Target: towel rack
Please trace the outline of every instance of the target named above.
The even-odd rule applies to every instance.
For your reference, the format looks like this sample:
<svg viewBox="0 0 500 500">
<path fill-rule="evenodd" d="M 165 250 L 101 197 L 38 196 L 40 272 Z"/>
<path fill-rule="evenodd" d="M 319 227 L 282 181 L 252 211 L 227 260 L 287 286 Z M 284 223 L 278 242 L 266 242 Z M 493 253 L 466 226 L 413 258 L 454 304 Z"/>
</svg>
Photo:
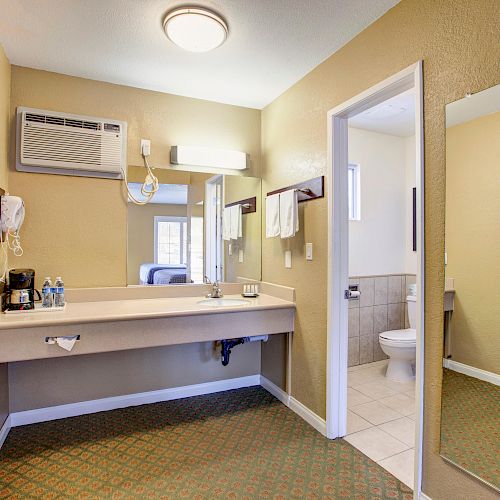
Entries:
<svg viewBox="0 0 500 500">
<path fill-rule="evenodd" d="M 256 212 L 256 208 L 257 202 L 256 197 L 251 197 L 253 198 L 249 198 L 234 202 L 225 205 L 226 208 L 236 205 L 241 205 L 242 209 L 242 214 L 254 213 Z"/>
<path fill-rule="evenodd" d="M 287 191 L 292 189 L 298 191 L 298 203 L 302 202 L 325 197 L 324 196 L 324 176 L 320 176 L 309 180 L 298 183 L 293 185 L 268 192 L 266 196 L 269 196 Z"/>
</svg>

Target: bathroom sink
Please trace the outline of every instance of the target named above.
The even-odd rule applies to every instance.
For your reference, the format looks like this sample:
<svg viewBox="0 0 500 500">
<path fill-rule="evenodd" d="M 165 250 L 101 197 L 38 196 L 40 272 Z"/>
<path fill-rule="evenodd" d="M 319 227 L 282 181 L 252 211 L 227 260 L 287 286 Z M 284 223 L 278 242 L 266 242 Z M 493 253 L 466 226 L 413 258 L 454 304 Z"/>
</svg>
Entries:
<svg viewBox="0 0 500 500">
<path fill-rule="evenodd" d="M 215 307 L 241 306 L 250 304 L 250 301 L 242 299 L 222 298 L 209 298 L 196 302 L 202 306 Z"/>
</svg>

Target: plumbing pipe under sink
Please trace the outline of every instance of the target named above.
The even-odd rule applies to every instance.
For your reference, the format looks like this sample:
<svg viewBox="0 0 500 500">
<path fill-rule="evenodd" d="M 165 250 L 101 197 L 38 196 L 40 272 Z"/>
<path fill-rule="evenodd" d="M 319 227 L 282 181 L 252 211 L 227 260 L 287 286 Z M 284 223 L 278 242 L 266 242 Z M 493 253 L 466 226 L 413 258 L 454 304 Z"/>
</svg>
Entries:
<svg viewBox="0 0 500 500">
<path fill-rule="evenodd" d="M 221 361 L 223 366 L 227 366 L 229 363 L 229 358 L 231 353 L 231 349 L 235 346 L 250 342 L 260 341 L 267 342 L 268 339 L 268 335 L 259 335 L 261 336 L 246 337 L 230 339 L 221 340 Z"/>
</svg>

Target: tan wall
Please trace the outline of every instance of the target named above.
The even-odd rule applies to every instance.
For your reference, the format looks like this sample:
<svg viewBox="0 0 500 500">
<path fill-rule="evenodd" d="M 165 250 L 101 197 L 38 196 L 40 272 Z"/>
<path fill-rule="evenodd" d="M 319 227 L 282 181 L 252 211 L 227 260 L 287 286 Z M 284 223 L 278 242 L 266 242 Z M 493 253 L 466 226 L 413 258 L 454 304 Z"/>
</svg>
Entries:
<svg viewBox="0 0 500 500">
<path fill-rule="evenodd" d="M 0 44 L 0 187 L 6 191 L 8 187 L 8 156 L 9 134 L 10 98 L 11 86 L 11 66 Z"/>
<path fill-rule="evenodd" d="M 287 334 L 269 336 L 268 342 L 261 342 L 261 374 L 276 385 L 283 390 L 286 390 L 286 375 L 287 343 Z"/>
<path fill-rule="evenodd" d="M 446 226 L 447 276 L 455 279 L 455 302 L 451 325 L 451 349 L 453 360 L 491 372 L 500 373 L 500 290 L 497 285 L 500 280 L 500 234 L 498 230 L 500 218 L 500 198 L 498 194 L 500 183 L 500 172 L 498 165 L 500 154 L 500 112 L 447 129 L 446 134 Z"/>
<path fill-rule="evenodd" d="M 434 499 L 477 499 L 492 498 L 492 492 L 472 478 L 447 464 L 439 456 L 440 411 L 442 368 L 444 261 L 445 140 L 445 105 L 471 92 L 475 92 L 498 83 L 500 50 L 497 37 L 500 17 L 500 3 L 495 0 L 404 0 L 292 87 L 264 110 L 262 123 L 263 193 L 326 173 L 327 136 L 326 131 L 326 114 L 328 110 L 422 58 L 424 65 L 425 185 L 426 312 L 425 327 L 425 403 L 424 492 Z M 325 416 L 326 392 L 327 202 L 326 198 L 301 204 L 302 231 L 289 244 L 293 251 L 293 270 L 284 269 L 283 253 L 288 243 L 263 239 L 263 280 L 296 287 L 297 304 L 296 329 L 293 340 L 292 365 L 292 395 L 321 416 Z M 307 263 L 304 257 L 304 241 L 314 242 L 315 260 Z"/>
<path fill-rule="evenodd" d="M 260 111 L 116 85 L 14 66 L 12 70 L 11 111 L 11 130 L 14 131 L 16 106 L 24 106 L 120 119 L 128 121 L 128 165 L 141 166 L 140 138 L 149 138 L 152 142 L 151 165 L 168 166 L 170 145 L 181 144 L 218 147 L 246 151 L 252 157 L 252 167 L 248 175 L 260 175 Z M 22 234 L 22 241 L 25 252 L 23 256 L 12 261 L 11 265 L 34 267 L 40 280 L 45 275 L 62 275 L 68 287 L 119 286 L 126 284 L 126 248 L 127 244 L 126 221 L 127 204 L 123 195 L 121 181 L 23 173 L 14 171 L 15 134 L 11 133 L 11 140 L 9 188 L 11 193 L 22 196 L 26 204 L 26 219 Z M 57 213 L 53 208 L 55 200 L 59 209 Z"/>
<path fill-rule="evenodd" d="M 405 152 L 406 138 L 350 127 L 348 131 L 349 145 L 348 157 L 350 162 L 359 165 L 360 184 L 360 220 L 349 221 L 349 276 L 357 276 L 399 274 L 405 273 L 406 241 L 406 225 L 412 225 L 411 213 L 408 219 L 405 210 L 405 203 L 407 198 L 411 199 L 411 190 L 407 192 L 405 184 Z"/>
<path fill-rule="evenodd" d="M 205 200 L 205 186 L 207 180 L 213 177 L 213 174 L 191 173 L 190 176 L 190 183 L 188 191 L 188 204 L 194 205 Z"/>
<path fill-rule="evenodd" d="M 127 283 L 136 285 L 140 283 L 139 274 L 139 270 L 141 263 L 154 263 L 154 216 L 168 216 L 187 217 L 187 205 L 150 204 L 143 206 L 128 203 L 128 217 L 127 276 Z"/>
<path fill-rule="evenodd" d="M 15 363 L 9 364 L 10 400 L 10 411 L 12 412 L 108 397 L 189 385 L 258 374 L 260 373 L 260 343 L 256 342 L 239 346 L 232 351 L 229 365 L 225 367 L 221 364 L 219 351 L 214 352 L 214 343 L 209 342 L 148 349 L 142 349 L 81 356 Z"/>
<path fill-rule="evenodd" d="M 189 184 L 191 179 L 191 173 L 189 172 L 166 169 L 155 169 L 154 172 L 160 183 L 165 184 Z M 127 174 L 127 182 L 143 183 L 147 172 L 143 166 L 129 166 Z"/>
<path fill-rule="evenodd" d="M 10 92 L 11 68 L 9 62 L 4 53 L 2 46 L 0 44 L 0 188 L 7 190 L 8 186 L 8 157 L 9 131 L 10 101 Z M 8 388 L 7 365 L 0 365 L 0 428 L 8 415 Z M 0 266 L 4 266 L 3 257 L 0 257 Z"/>
<path fill-rule="evenodd" d="M 261 280 L 261 236 L 262 232 L 261 195 L 261 179 L 250 177 L 225 176 L 224 181 L 224 203 L 227 204 L 239 201 L 247 198 L 256 197 L 257 208 L 255 213 L 243 214 L 243 220 L 242 231 L 243 237 L 236 242 L 231 242 L 232 250 L 232 255 L 229 255 L 229 247 L 228 242 L 224 242 L 225 262 L 225 281 L 234 282 L 240 277 L 256 280 Z M 238 256 L 239 249 L 242 249 L 244 253 L 244 262 L 240 264 Z"/>
</svg>

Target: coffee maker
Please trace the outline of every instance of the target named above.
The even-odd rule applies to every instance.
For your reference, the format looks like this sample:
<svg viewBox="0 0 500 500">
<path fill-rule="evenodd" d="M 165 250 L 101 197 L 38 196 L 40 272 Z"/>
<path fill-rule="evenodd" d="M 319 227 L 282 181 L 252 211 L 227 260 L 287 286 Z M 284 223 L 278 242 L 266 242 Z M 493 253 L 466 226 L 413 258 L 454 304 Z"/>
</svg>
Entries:
<svg viewBox="0 0 500 500">
<path fill-rule="evenodd" d="M 18 311 L 34 309 L 35 305 L 35 292 L 38 296 L 37 300 L 41 300 L 40 293 L 34 288 L 35 284 L 35 271 L 32 269 L 13 269 L 9 271 L 9 282 L 7 291 L 6 306 L 6 310 L 16 310 Z"/>
</svg>

